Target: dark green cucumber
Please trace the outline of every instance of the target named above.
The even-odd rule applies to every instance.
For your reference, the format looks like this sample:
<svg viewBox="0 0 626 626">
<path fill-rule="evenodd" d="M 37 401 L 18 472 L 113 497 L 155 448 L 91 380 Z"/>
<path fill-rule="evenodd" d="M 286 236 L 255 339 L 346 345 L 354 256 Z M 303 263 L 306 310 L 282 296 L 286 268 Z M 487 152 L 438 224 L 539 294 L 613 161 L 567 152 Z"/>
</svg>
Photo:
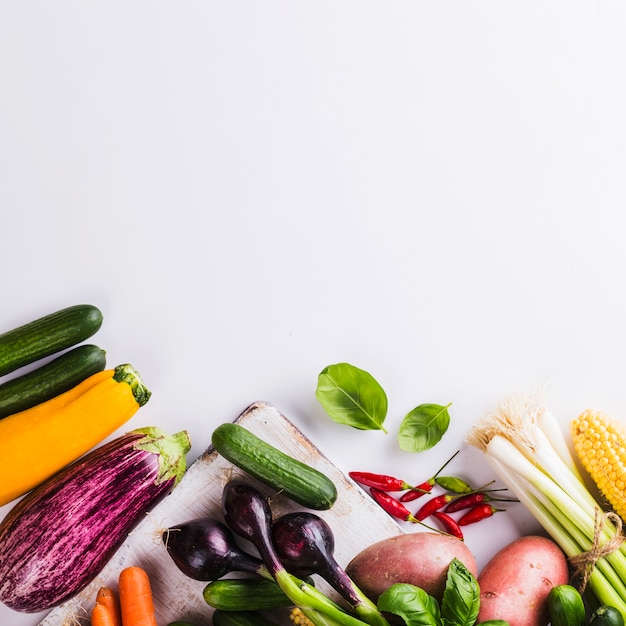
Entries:
<svg viewBox="0 0 626 626">
<path fill-rule="evenodd" d="M 92 305 L 82 304 L 68 307 L 23 325 L 0 335 L 0 376 L 7 374 L 32 363 L 78 344 L 91 336 L 101 327 L 103 318 L 99 309 Z"/>
<path fill-rule="evenodd" d="M 213 626 L 276 626 L 276 623 L 272 621 L 263 615 L 255 611 L 248 610 L 234 611 L 215 610 L 212 617 Z"/>
<path fill-rule="evenodd" d="M 620 611 L 616 608 L 608 605 L 602 605 L 595 610 L 591 616 L 589 622 L 589 626 L 624 626 L 624 617 Z"/>
<path fill-rule="evenodd" d="M 209 583 L 203 590 L 203 598 L 209 606 L 223 611 L 258 610 L 264 610 L 291 606 L 294 604 L 282 590 L 277 583 L 272 580 L 261 578 L 249 578 L 231 579 L 223 578 Z"/>
<path fill-rule="evenodd" d="M 0 419 L 25 410 L 67 391 L 93 374 L 103 370 L 106 364 L 105 352 L 97 346 L 89 344 L 83 344 L 68 351 L 36 369 L 0 384 Z"/>
<path fill-rule="evenodd" d="M 317 510 L 328 510 L 337 499 L 337 490 L 335 485 L 326 475 L 306 464 L 282 452 L 258 437 L 242 426 L 234 423 L 224 423 L 213 430 L 212 441 L 213 447 L 226 459 L 258 480 L 278 491 L 305 507 Z"/>
<path fill-rule="evenodd" d="M 586 626 L 586 614 L 584 602 L 581 594 L 577 589 L 570 585 L 566 584 L 562 584 L 554 587 L 550 590 L 547 601 L 548 610 L 550 618 L 551 626 Z"/>
</svg>

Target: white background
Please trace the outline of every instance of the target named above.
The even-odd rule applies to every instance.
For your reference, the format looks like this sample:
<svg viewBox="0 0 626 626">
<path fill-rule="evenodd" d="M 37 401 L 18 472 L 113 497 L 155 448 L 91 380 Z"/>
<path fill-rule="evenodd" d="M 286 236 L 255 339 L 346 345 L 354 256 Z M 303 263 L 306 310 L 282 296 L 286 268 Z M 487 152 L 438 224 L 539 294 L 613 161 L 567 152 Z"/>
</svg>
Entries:
<svg viewBox="0 0 626 626">
<path fill-rule="evenodd" d="M 478 452 L 463 444 L 466 429 L 504 395 L 546 387 L 549 406 L 564 424 L 588 405 L 626 418 L 626 255 L 623 219 L 626 191 L 626 12 L 622 2 L 217 2 L 5 2 L 0 3 L 0 299 L 0 333 L 71 303 L 88 302 L 101 307 L 105 323 L 93 340 L 107 350 L 109 365 L 132 362 L 154 394 L 127 427 L 158 425 L 168 429 L 188 429 L 194 442 L 190 462 L 208 446 L 213 426 L 236 417 L 253 400 L 271 400 L 341 468 L 393 472 L 411 483 L 426 479 L 453 451 L 463 450 L 449 471 L 475 481 L 491 477 Z M 325 365 L 345 360 L 373 373 L 389 396 L 388 434 L 358 431 L 332 423 L 314 398 L 317 375 Z M 451 430 L 435 449 L 417 456 L 399 451 L 394 437 L 403 414 L 422 402 L 453 403 Z M 512 537 L 537 529 L 525 512 L 515 507 L 466 534 L 481 564 Z M 0 621 L 7 626 L 33 626 L 41 615 L 20 615 L 2 607 Z"/>
</svg>

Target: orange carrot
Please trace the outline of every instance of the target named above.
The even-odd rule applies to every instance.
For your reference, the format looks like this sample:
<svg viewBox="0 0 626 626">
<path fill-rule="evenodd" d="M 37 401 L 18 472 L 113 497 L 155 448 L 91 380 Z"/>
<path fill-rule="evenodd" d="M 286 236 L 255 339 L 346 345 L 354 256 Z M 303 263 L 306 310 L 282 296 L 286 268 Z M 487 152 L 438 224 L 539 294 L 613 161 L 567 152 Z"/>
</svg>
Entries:
<svg viewBox="0 0 626 626">
<path fill-rule="evenodd" d="M 119 575 L 119 599 L 123 626 L 157 626 L 152 592 L 149 578 L 145 570 L 137 566 L 131 566 L 122 570 Z"/>
<path fill-rule="evenodd" d="M 98 590 L 96 598 L 96 602 L 91 615 L 92 626 L 121 626 L 121 618 L 118 598 L 113 590 L 107 587 L 103 587 Z"/>
<path fill-rule="evenodd" d="M 100 604 L 96 603 L 93 608 L 91 614 L 91 626 L 117 626 L 114 615 L 110 611 L 105 605 Z"/>
</svg>

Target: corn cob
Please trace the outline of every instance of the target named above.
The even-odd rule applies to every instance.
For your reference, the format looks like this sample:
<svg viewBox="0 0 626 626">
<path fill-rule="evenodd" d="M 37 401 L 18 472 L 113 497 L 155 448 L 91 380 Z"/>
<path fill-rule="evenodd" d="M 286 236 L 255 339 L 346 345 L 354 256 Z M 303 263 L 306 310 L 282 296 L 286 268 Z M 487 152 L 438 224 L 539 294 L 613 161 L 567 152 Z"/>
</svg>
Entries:
<svg viewBox="0 0 626 626">
<path fill-rule="evenodd" d="M 598 411 L 588 409 L 571 422 L 571 434 L 575 453 L 584 468 L 588 473 L 609 505 L 622 519 L 626 521 L 626 426 L 607 415 Z"/>
<path fill-rule="evenodd" d="M 314 626 L 314 624 L 304 613 L 300 607 L 294 607 L 290 612 L 290 620 L 293 626 Z"/>
</svg>

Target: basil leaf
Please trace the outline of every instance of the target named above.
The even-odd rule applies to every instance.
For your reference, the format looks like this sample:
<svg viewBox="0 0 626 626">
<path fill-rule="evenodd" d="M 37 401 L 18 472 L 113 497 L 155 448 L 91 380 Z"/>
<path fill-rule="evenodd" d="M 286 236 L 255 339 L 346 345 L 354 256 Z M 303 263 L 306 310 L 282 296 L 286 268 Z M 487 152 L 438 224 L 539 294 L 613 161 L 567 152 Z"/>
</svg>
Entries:
<svg viewBox="0 0 626 626">
<path fill-rule="evenodd" d="M 448 410 L 452 403 L 445 406 L 434 404 L 423 404 L 416 407 L 403 418 L 398 433 L 398 441 L 401 449 L 410 452 L 420 452 L 431 448 L 438 443 L 446 432 L 450 422 L 450 416 Z"/>
<path fill-rule="evenodd" d="M 367 372 L 347 363 L 339 363 L 325 367 L 318 377 L 316 397 L 326 412 L 335 422 L 345 424 L 361 430 L 381 430 L 386 433 L 383 423 L 386 417 L 388 405 L 386 393 L 377 381 Z"/>
<path fill-rule="evenodd" d="M 382 612 L 392 613 L 401 617 L 407 626 L 441 626 L 441 619 L 439 606 L 436 599 L 420 588 L 410 584 L 402 583 L 395 583 L 380 595 L 377 603 L 378 609 Z"/>
<path fill-rule="evenodd" d="M 445 588 L 441 605 L 441 612 L 445 621 L 453 623 L 459 626 L 473 626 L 477 618 L 480 606 L 480 590 L 477 580 L 461 561 L 455 558 L 450 564 L 448 568 Z"/>
</svg>

